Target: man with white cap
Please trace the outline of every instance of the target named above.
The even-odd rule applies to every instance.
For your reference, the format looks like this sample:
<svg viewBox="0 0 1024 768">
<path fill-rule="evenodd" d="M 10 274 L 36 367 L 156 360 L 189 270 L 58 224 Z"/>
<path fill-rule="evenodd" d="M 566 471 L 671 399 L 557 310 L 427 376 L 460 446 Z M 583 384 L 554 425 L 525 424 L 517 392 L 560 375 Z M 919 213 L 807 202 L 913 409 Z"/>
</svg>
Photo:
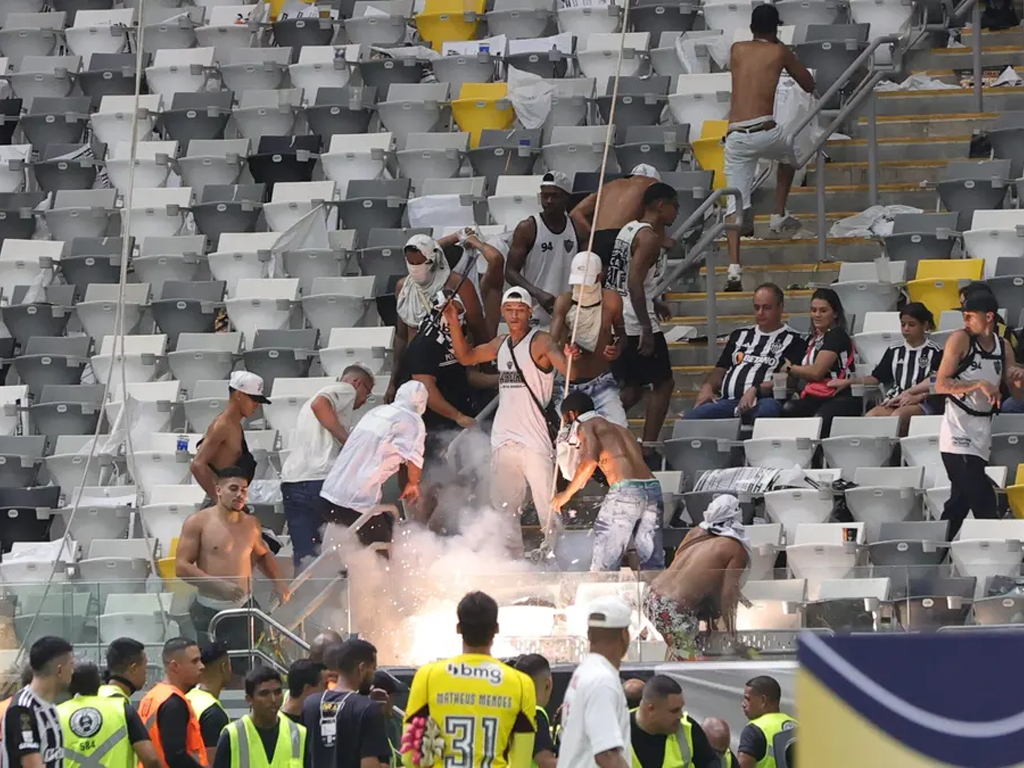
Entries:
<svg viewBox="0 0 1024 768">
<path fill-rule="evenodd" d="M 643 214 L 643 196 L 648 187 L 660 180 L 660 173 L 652 165 L 640 164 L 631 169 L 629 176 L 605 183 L 601 197 L 601 208 L 597 210 L 597 192 L 593 193 L 576 205 L 571 215 L 583 243 L 587 243 L 591 230 L 595 230 L 591 249 L 600 256 L 606 267 L 610 259 L 618 232 L 629 222 L 640 218 Z"/>
<path fill-rule="evenodd" d="M 242 421 L 252 417 L 262 404 L 269 404 L 270 400 L 264 394 L 264 383 L 262 377 L 247 371 L 234 371 L 228 382 L 228 401 L 225 410 L 214 419 L 197 445 L 198 450 L 191 466 L 191 474 L 207 494 L 208 503 L 213 503 L 217 496 L 218 470 L 228 467 L 236 467 L 242 470 L 247 481 L 251 482 L 255 477 L 256 462 L 245 441 Z"/>
<path fill-rule="evenodd" d="M 491 432 L 493 483 L 491 491 L 491 502 L 498 510 L 510 513 L 512 526 L 508 547 L 513 556 L 522 556 L 524 548 L 520 523 L 522 505 L 528 485 L 545 535 L 545 544 L 551 546 L 554 530 L 550 501 L 554 480 L 554 457 L 553 440 L 561 421 L 550 405 L 555 371 L 565 374 L 570 350 L 559 346 L 549 333 L 529 326 L 533 307 L 529 293 L 524 288 L 512 287 L 505 292 L 502 302 L 502 314 L 510 333 L 474 347 L 469 344 L 458 322 L 457 308 L 450 304 L 445 310 L 454 352 L 460 363 L 468 366 L 497 361 L 499 398 Z"/>
<path fill-rule="evenodd" d="M 670 566 L 655 577 L 644 597 L 642 609 L 667 644 L 667 660 L 689 660 L 697 657 L 699 625 L 701 618 L 713 623 L 720 614 L 727 632 L 733 637 L 734 650 L 746 650 L 735 641 L 736 629 L 735 618 L 737 606 L 741 598 L 740 590 L 750 564 L 750 545 L 744 529 L 740 504 L 735 496 L 724 494 L 715 498 L 704 512 L 702 523 L 689 532 L 677 549 Z"/>
<path fill-rule="evenodd" d="M 541 212 L 521 221 L 514 230 L 506 263 L 506 280 L 509 285 L 525 289 L 535 302 L 534 316 L 543 327 L 549 325 L 555 299 L 565 288 L 571 261 L 579 246 L 579 234 L 567 212 L 572 185 L 565 174 L 553 170 L 543 176 L 540 187 Z"/>
<path fill-rule="evenodd" d="M 590 652 L 576 668 L 566 691 L 562 711 L 562 725 L 557 766 L 562 768 L 624 768 L 629 768 L 628 752 L 631 741 L 631 725 L 626 699 L 619 676 L 619 667 L 629 647 L 632 612 L 629 606 L 618 597 L 602 597 L 587 605 Z"/>
<path fill-rule="evenodd" d="M 396 284 L 396 299 L 397 321 L 394 345 L 392 371 L 399 371 L 405 350 L 417 334 L 422 323 L 431 310 L 433 297 L 441 290 L 457 291 L 465 309 L 467 325 L 477 343 L 481 343 L 489 338 L 479 297 L 472 281 L 452 272 L 450 265 L 441 246 L 429 235 L 419 234 L 411 236 L 404 249 L 408 275 L 399 279 Z M 397 385 L 394 377 L 385 398 L 390 403 Z"/>
<path fill-rule="evenodd" d="M 561 293 L 555 303 L 551 333 L 557 344 L 570 344 L 575 327 L 576 334 L 574 343 L 581 353 L 573 361 L 569 392 L 581 391 L 590 396 L 598 413 L 612 423 L 627 427 L 628 421 L 619 393 L 619 387 L 611 370 L 612 361 L 618 357 L 626 338 L 623 314 L 623 300 L 617 291 L 601 287 L 601 259 L 595 253 L 582 251 L 573 258 L 568 282 L 570 290 Z M 557 409 L 564 396 L 564 380 L 556 380 L 553 402 Z"/>
</svg>

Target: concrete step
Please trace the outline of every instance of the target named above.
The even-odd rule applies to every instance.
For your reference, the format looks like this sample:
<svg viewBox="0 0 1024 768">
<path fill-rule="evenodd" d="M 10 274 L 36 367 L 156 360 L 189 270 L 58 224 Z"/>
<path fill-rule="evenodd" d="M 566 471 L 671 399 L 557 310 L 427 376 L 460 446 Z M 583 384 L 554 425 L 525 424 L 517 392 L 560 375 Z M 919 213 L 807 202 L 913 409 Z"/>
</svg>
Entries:
<svg viewBox="0 0 1024 768">
<path fill-rule="evenodd" d="M 681 366 L 673 367 L 673 371 L 676 391 L 680 393 L 694 393 L 698 392 L 704 381 L 707 375 L 714 367 L 710 365 L 698 365 L 694 366 Z"/>
<path fill-rule="evenodd" d="M 1021 46 L 1024 41 L 1024 28 L 1018 27 L 998 31 L 982 30 L 982 49 L 994 46 Z M 963 29 L 961 33 L 961 42 L 970 49 L 973 43 L 973 29 Z"/>
<path fill-rule="evenodd" d="M 973 89 L 965 88 L 959 89 L 924 91 L 900 91 L 878 92 L 877 97 L 877 113 L 878 117 L 902 115 L 950 115 L 971 113 L 977 110 Z M 1024 87 L 983 88 L 983 109 L 987 112 L 999 112 L 1024 109 Z"/>
<path fill-rule="evenodd" d="M 877 143 L 878 158 L 880 162 L 921 162 L 937 160 L 967 159 L 971 137 L 969 133 L 964 135 L 939 139 L 918 137 L 912 138 L 899 137 L 879 139 Z M 868 158 L 868 144 L 866 139 L 830 140 L 827 145 L 827 151 L 831 159 L 837 163 L 866 163 Z M 813 163 L 810 167 L 812 173 L 814 168 Z"/>
<path fill-rule="evenodd" d="M 912 71 L 931 70 L 973 70 L 973 52 L 971 47 L 957 47 L 958 48 L 935 48 L 923 51 L 916 51 L 908 58 L 908 66 Z M 1022 47 L 1024 37 L 1019 34 L 1016 44 L 1000 45 L 989 45 L 990 40 L 984 40 L 982 51 L 982 68 L 1002 68 L 1012 65 L 1016 70 L 1024 64 L 1024 51 Z M 971 42 L 970 37 L 965 43 L 970 46 Z"/>
<path fill-rule="evenodd" d="M 878 171 L 878 184 L 919 184 L 923 182 L 937 182 L 942 172 L 947 166 L 948 160 L 884 160 L 879 162 Z M 868 170 L 869 164 L 865 162 L 831 162 L 826 165 L 826 184 L 830 186 L 841 185 L 864 185 L 868 183 Z M 812 165 L 809 170 L 808 185 L 816 184 L 816 168 Z"/>
<path fill-rule="evenodd" d="M 699 316 L 706 313 L 706 294 L 701 292 L 689 292 L 685 293 L 668 293 L 665 297 L 675 316 Z M 734 315 L 752 312 L 753 292 L 716 294 L 716 312 L 721 315 Z M 807 290 L 786 291 L 786 310 L 793 313 L 809 313 L 811 292 Z"/>
<path fill-rule="evenodd" d="M 751 292 L 759 285 L 766 282 L 772 282 L 780 286 L 784 291 L 791 285 L 805 286 L 809 284 L 829 283 L 838 279 L 839 263 L 824 263 L 820 264 L 776 265 L 745 266 L 742 275 L 742 287 L 745 292 Z M 715 271 L 716 291 L 723 295 L 727 271 L 725 255 L 717 262 Z M 704 290 L 706 285 L 706 269 L 702 267 L 696 290 Z M 744 257 L 744 247 L 747 242 L 755 242 L 750 240 L 743 240 L 741 244 L 741 262 Z"/>
<path fill-rule="evenodd" d="M 937 199 L 935 190 L 921 189 L 916 184 L 878 184 L 879 204 L 884 205 L 900 204 L 919 207 L 928 211 L 935 206 Z M 870 206 L 868 185 L 831 185 L 826 188 L 825 210 L 831 219 L 834 215 L 832 212 L 862 211 Z M 812 185 L 793 189 L 789 195 L 788 208 L 796 214 L 817 212 L 816 188 Z M 774 203 L 774 190 L 763 190 L 767 195 L 758 201 L 756 194 L 753 202 L 755 213 L 764 213 L 772 210 Z"/>
<path fill-rule="evenodd" d="M 955 137 L 971 136 L 977 131 L 987 130 L 998 116 L 996 112 L 939 114 L 930 112 L 912 114 L 879 116 L 877 120 L 877 135 L 879 139 L 940 139 L 948 141 Z M 862 138 L 866 136 L 867 118 L 860 117 L 855 126 L 855 138 Z M 966 153 L 969 148 L 969 138 L 962 151 Z M 917 101 L 918 106 L 926 106 L 923 102 Z"/>
<path fill-rule="evenodd" d="M 817 243 L 813 233 L 808 232 L 808 237 L 799 239 L 785 238 L 767 238 L 761 239 L 747 238 L 742 241 L 742 263 L 748 267 L 797 265 L 813 262 L 817 259 Z M 877 242 L 859 238 L 828 238 L 828 260 L 862 262 L 872 260 L 881 254 L 881 247 Z M 727 251 L 724 238 L 716 243 L 716 263 L 721 264 L 725 263 Z"/>
</svg>

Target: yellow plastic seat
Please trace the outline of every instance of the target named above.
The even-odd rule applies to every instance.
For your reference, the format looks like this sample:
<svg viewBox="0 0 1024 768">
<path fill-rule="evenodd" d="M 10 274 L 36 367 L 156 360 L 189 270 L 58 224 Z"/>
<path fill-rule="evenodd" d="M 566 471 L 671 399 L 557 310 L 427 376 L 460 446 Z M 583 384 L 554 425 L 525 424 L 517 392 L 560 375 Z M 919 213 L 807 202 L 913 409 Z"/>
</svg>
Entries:
<svg viewBox="0 0 1024 768">
<path fill-rule="evenodd" d="M 430 43 L 434 51 L 441 52 L 444 42 L 462 42 L 476 39 L 480 19 L 486 11 L 486 0 L 426 0 L 423 12 L 415 16 L 415 23 L 421 37 Z"/>
<path fill-rule="evenodd" d="M 195 587 L 187 583 L 176 576 L 175 558 L 179 539 L 176 537 L 171 540 L 170 552 L 169 556 L 158 559 L 157 564 L 158 573 L 163 583 L 166 590 L 176 594 L 183 594 L 187 595 L 196 592 Z"/>
<path fill-rule="evenodd" d="M 944 311 L 955 310 L 960 306 L 959 291 L 960 281 L 980 280 L 983 275 L 984 259 L 940 259 L 938 260 L 923 260 L 919 262 L 915 279 L 908 282 L 906 288 L 910 301 L 922 302 L 937 318 Z"/>
<path fill-rule="evenodd" d="M 1014 483 L 1006 488 L 1007 498 L 1012 514 L 1019 519 L 1024 519 L 1024 464 L 1019 464 L 1017 467 Z"/>
<path fill-rule="evenodd" d="M 713 189 L 720 189 L 726 187 L 724 168 L 724 147 L 722 140 L 727 131 L 728 120 L 706 120 L 703 124 L 700 138 L 693 141 L 692 146 L 694 155 L 701 168 L 706 171 L 710 170 L 714 172 L 713 183 Z"/>
<path fill-rule="evenodd" d="M 479 145 L 481 132 L 486 129 L 504 130 L 511 127 L 515 119 L 515 112 L 507 96 L 507 85 L 503 83 L 464 83 L 460 90 L 458 98 L 450 102 L 453 116 L 461 131 L 470 133 L 470 146 L 474 148 Z"/>
</svg>

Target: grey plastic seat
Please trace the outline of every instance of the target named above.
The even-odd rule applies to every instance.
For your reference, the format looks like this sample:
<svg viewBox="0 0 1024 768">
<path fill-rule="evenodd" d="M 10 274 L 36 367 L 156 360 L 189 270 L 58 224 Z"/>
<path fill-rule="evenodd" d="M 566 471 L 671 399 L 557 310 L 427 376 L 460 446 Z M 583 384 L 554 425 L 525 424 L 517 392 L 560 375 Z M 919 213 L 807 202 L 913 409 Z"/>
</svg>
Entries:
<svg viewBox="0 0 1024 768">
<path fill-rule="evenodd" d="M 446 132 L 444 133 L 413 133 L 400 140 L 398 149 L 395 154 L 403 178 L 409 178 L 415 188 L 419 188 L 426 179 L 454 178 L 458 173 L 469 147 L 470 133 L 458 132 Z"/>
<path fill-rule="evenodd" d="M 652 75 L 647 77 L 621 77 L 619 83 L 615 118 L 619 126 L 648 126 L 656 124 L 667 102 L 668 94 L 672 79 L 667 76 Z M 598 109 L 605 123 L 609 122 L 614 84 L 613 79 L 609 78 L 604 94 L 595 99 Z"/>
<path fill-rule="evenodd" d="M 324 138 L 325 144 L 334 134 L 343 135 L 366 133 L 375 108 L 377 89 L 372 86 L 348 86 L 343 88 L 324 87 L 318 88 L 314 105 L 306 107 L 305 114 L 311 132 Z"/>
<path fill-rule="evenodd" d="M 21 119 L 20 125 L 30 143 L 40 147 L 49 144 L 73 144 L 82 142 L 94 101 L 88 95 L 79 97 L 40 97 L 33 100 L 29 110 Z"/>
<path fill-rule="evenodd" d="M 997 467 L 1001 466 L 1009 468 L 1011 475 L 1015 473 L 1018 465 L 1024 462 L 1024 435 L 1019 434 L 993 434 L 991 440 L 991 451 L 989 461 L 989 466 Z"/>
<path fill-rule="evenodd" d="M 5 435 L 0 437 L 0 487 L 26 488 L 35 485 L 38 471 L 42 463 L 46 441 L 45 436 L 23 436 Z"/>
<path fill-rule="evenodd" d="M 0 551 L 6 554 L 10 552 L 14 544 L 20 542 L 48 542 L 53 510 L 58 508 L 61 488 L 57 486 L 24 488 L 0 488 L 0 513 L 5 521 L 0 536 Z"/>
<path fill-rule="evenodd" d="M 902 628 L 907 631 L 933 631 L 945 626 L 959 626 L 965 623 L 975 593 L 976 581 L 975 577 L 939 577 L 923 580 L 915 586 L 914 593 L 894 603 L 897 617 Z"/>
<path fill-rule="evenodd" d="M 975 599 L 972 604 L 969 619 L 970 624 L 981 626 L 1007 625 L 1024 623 L 1024 596 L 1012 592 L 1002 595 L 996 595 Z"/>
<path fill-rule="evenodd" d="M 312 361 L 316 356 L 318 333 L 315 329 L 270 330 L 262 329 L 257 331 L 249 349 L 243 352 L 242 358 L 245 369 L 263 378 L 265 391 L 272 391 L 275 378 L 303 378 L 308 376 Z"/>
<path fill-rule="evenodd" d="M 178 141 L 183 150 L 187 150 L 188 143 L 194 139 L 211 140 L 223 139 L 226 125 L 231 115 L 231 109 L 234 96 L 230 90 L 193 93 L 183 92 L 174 94 L 170 108 L 160 113 L 157 118 L 157 128 L 161 130 L 171 139 Z"/>
<path fill-rule="evenodd" d="M 187 154 L 177 158 L 177 168 L 182 180 L 198 194 L 207 186 L 212 184 L 229 185 L 237 183 L 244 170 L 251 143 L 248 139 L 195 139 L 190 143 Z"/>
<path fill-rule="evenodd" d="M 548 51 L 535 51 L 511 53 L 505 57 L 505 64 L 530 73 L 546 79 L 560 79 L 566 76 L 569 64 L 573 57 L 553 46 Z"/>
<path fill-rule="evenodd" d="M 169 347 L 175 347 L 179 334 L 186 332 L 191 333 L 210 333 L 214 331 L 217 311 L 224 297 L 226 282 L 213 280 L 201 282 L 168 281 L 163 284 L 159 300 L 151 302 L 151 311 L 155 322 L 162 332 L 167 335 Z"/>
<path fill-rule="evenodd" d="M 1005 111 L 999 113 L 990 128 L 986 131 L 986 135 L 992 147 L 995 157 L 999 159 L 1007 159 L 1011 161 L 1010 178 L 1017 179 L 1024 176 L 1024 111 Z"/>
<path fill-rule="evenodd" d="M 996 258 L 995 277 L 1018 276 L 1024 276 L 1024 256 L 1018 257 L 1001 257 Z"/>
<path fill-rule="evenodd" d="M 141 240 L 138 253 L 133 260 L 133 267 L 138 278 L 149 284 L 154 295 L 159 295 L 165 281 L 172 280 L 188 281 L 195 279 L 199 272 L 201 259 L 207 250 L 208 239 L 203 235 L 189 235 L 169 237 L 148 237 Z"/>
<path fill-rule="evenodd" d="M 13 66 L 20 70 L 26 57 L 47 57 L 57 52 L 61 42 L 61 32 L 67 24 L 66 14 L 61 12 L 44 13 L 40 12 L 27 13 L 19 12 L 7 12 L 0 34 L 0 48 Z"/>
<path fill-rule="evenodd" d="M 233 123 L 241 136 L 251 140 L 254 144 L 265 136 L 280 136 L 292 133 L 295 129 L 296 118 L 302 103 L 302 90 L 295 88 L 290 89 L 256 90 L 246 90 L 238 94 L 238 104 L 233 111 Z"/>
<path fill-rule="evenodd" d="M 487 181 L 487 188 L 493 191 L 498 175 L 530 175 L 540 153 L 542 133 L 540 129 L 513 129 L 507 130 L 485 129 L 481 132 L 479 144 L 476 148 L 471 148 L 467 153 L 474 175 L 484 177 Z"/>
<path fill-rule="evenodd" d="M 14 367 L 23 383 L 27 385 L 32 396 L 37 398 L 46 385 L 72 385 L 80 383 L 84 369 L 89 360 L 90 339 L 86 336 L 56 337 L 33 336 L 29 339 L 22 352 L 14 361 Z"/>
<path fill-rule="evenodd" d="M 796 46 L 797 55 L 802 63 L 815 71 L 815 80 L 819 92 L 823 94 L 840 79 L 845 72 L 867 47 L 870 24 L 839 24 L 825 25 L 809 24 L 806 29 L 804 42 Z M 842 94 L 849 90 L 860 79 L 855 78 L 824 106 L 834 108 L 838 106 Z"/>
<path fill-rule="evenodd" d="M 87 286 L 82 300 L 76 302 L 75 309 L 78 319 L 86 333 L 97 344 L 106 336 L 115 335 L 118 303 L 122 306 L 121 325 L 127 335 L 135 332 L 142 317 L 143 307 L 149 303 L 150 287 L 149 283 L 126 283 L 122 296 L 118 283 L 94 283 Z"/>
<path fill-rule="evenodd" d="M 422 133 L 431 132 L 440 125 L 444 125 L 450 112 L 449 102 L 450 90 L 447 83 L 419 83 L 415 84 L 397 83 L 390 86 L 385 97 L 377 105 L 378 115 L 383 125 L 399 139 L 414 133 Z"/>
<path fill-rule="evenodd" d="M 916 275 L 918 263 L 924 259 L 949 259 L 959 231 L 957 213 L 946 213 L 923 213 L 899 214 L 893 218 L 893 233 L 884 238 L 886 255 L 892 260 L 907 262 L 906 275 Z"/>
<path fill-rule="evenodd" d="M 249 170 L 255 182 L 267 185 L 268 193 L 272 194 L 274 184 L 278 182 L 307 182 L 312 180 L 312 176 L 317 163 L 320 144 L 319 137 L 315 135 L 293 135 L 273 136 L 265 135 L 260 138 L 256 152 L 247 158 Z"/>
<path fill-rule="evenodd" d="M 32 336 L 59 336 L 63 334 L 74 305 L 74 286 L 53 285 L 47 287 L 44 292 L 44 300 L 30 303 L 23 303 L 29 286 L 20 285 L 4 290 L 5 297 L 9 299 L 9 304 L 0 305 L 0 316 L 11 335 L 23 347 Z"/>
<path fill-rule="evenodd" d="M 54 197 L 52 207 L 44 211 L 43 215 L 54 239 L 68 241 L 77 238 L 101 238 L 108 234 L 116 208 L 117 190 L 116 189 L 74 190 L 64 189 L 57 191 Z"/>
<path fill-rule="evenodd" d="M 19 98 L 30 100 L 42 97 L 65 97 L 71 94 L 74 87 L 74 79 L 81 66 L 82 57 L 74 55 L 64 56 L 25 56 L 17 70 L 8 75 L 10 86 Z"/>
<path fill-rule="evenodd" d="M 322 337 L 328 336 L 333 328 L 338 327 L 348 328 L 363 325 L 368 310 L 373 303 L 372 296 L 375 281 L 372 275 L 352 277 L 324 277 L 314 280 L 308 293 L 302 297 L 302 310 L 308 324 L 318 331 Z"/>
<path fill-rule="evenodd" d="M 414 234 L 432 234 L 429 228 L 376 228 L 369 231 L 366 241 L 366 247 L 358 251 L 358 261 L 361 274 L 372 275 L 385 279 L 395 275 L 401 275 L 407 273 L 404 251 L 405 245 Z"/>
<path fill-rule="evenodd" d="M 917 521 L 913 522 L 881 523 L 878 540 L 868 544 L 868 551 L 872 566 L 872 577 L 889 577 L 893 599 L 902 599 L 929 589 L 928 585 L 941 575 L 948 575 L 949 567 L 942 565 L 948 551 L 946 540 L 947 523 L 943 521 Z"/>
<path fill-rule="evenodd" d="M 201 202 L 193 206 L 192 213 L 198 230 L 209 237 L 213 241 L 217 241 L 222 234 L 230 233 L 254 232 L 267 195 L 266 184 L 249 184 L 247 185 L 208 185 L 204 187 L 201 196 Z"/>
<path fill-rule="evenodd" d="M 675 171 L 681 160 L 689 139 L 689 125 L 664 126 L 635 124 L 627 126 L 623 142 L 615 144 L 615 153 L 621 168 L 630 169 L 641 163 L 650 165 L 662 172 Z"/>
<path fill-rule="evenodd" d="M 494 81 L 500 56 L 488 50 L 484 52 L 482 44 L 476 52 L 463 54 L 449 54 L 432 62 L 432 70 L 438 81 L 448 84 L 451 94 L 458 94 L 465 83 L 485 83 Z"/>
<path fill-rule="evenodd" d="M 241 351 L 242 337 L 239 332 L 215 333 L 200 333 L 182 332 L 177 339 L 175 351 L 168 353 L 168 365 L 172 373 L 186 391 L 191 392 L 199 380 L 226 380 L 230 375 Z"/>
<path fill-rule="evenodd" d="M 328 249 L 306 248 L 283 251 L 282 258 L 285 274 L 300 280 L 300 291 L 304 295 L 308 292 L 314 280 L 320 277 L 339 277 L 350 271 L 349 267 L 355 255 L 356 230 L 334 230 L 328 232 Z"/>
<path fill-rule="evenodd" d="M 628 17 L 635 32 L 649 32 L 652 36 L 667 30 L 686 32 L 692 30 L 700 4 L 689 0 L 677 0 L 673 2 L 664 0 L 633 0 Z"/>
<path fill-rule="evenodd" d="M 282 86 L 292 55 L 291 49 L 276 47 L 254 48 L 230 48 L 218 54 L 221 76 L 225 87 L 240 94 L 240 101 L 250 91 L 276 90 Z"/>
<path fill-rule="evenodd" d="M 305 46 L 329 45 L 333 40 L 335 33 L 335 21 L 329 18 L 310 18 L 289 18 L 279 19 L 272 24 L 272 28 L 276 45 L 285 48 L 298 49 Z"/>
<path fill-rule="evenodd" d="M 136 75 L 136 56 L 132 53 L 95 53 L 90 57 L 86 67 L 78 73 L 77 82 L 84 94 L 91 98 L 98 99 L 108 95 L 133 95 Z M 150 62 L 147 55 L 144 59 L 144 66 Z M 143 87 L 145 87 L 145 79 L 143 75 Z"/>
<path fill-rule="evenodd" d="M 350 42 L 364 45 L 390 47 L 400 43 L 405 39 L 406 21 L 413 18 L 413 3 L 408 0 L 376 0 L 372 2 L 357 1 L 353 5 L 352 15 L 345 19 L 344 27 Z"/>
<path fill-rule="evenodd" d="M 985 161 L 961 160 L 949 162 L 937 186 L 937 190 L 942 204 L 947 210 L 958 214 L 957 227 L 960 232 L 970 229 L 974 212 L 978 210 L 991 210 L 1003 208 L 1010 181 L 1011 160 L 995 160 Z"/>
<path fill-rule="evenodd" d="M 702 472 L 712 469 L 718 469 L 734 466 L 734 450 L 733 443 L 740 438 L 741 419 L 678 420 L 674 423 L 672 438 L 664 442 L 663 453 L 670 469 L 683 472 L 681 487 L 683 492 L 690 492 Z"/>
<path fill-rule="evenodd" d="M 36 208 L 47 199 L 46 193 L 26 192 L 0 194 L 0 241 L 7 239 L 32 239 L 36 232 L 38 221 L 36 217 Z"/>
<path fill-rule="evenodd" d="M 70 239 L 69 251 L 60 261 L 58 266 L 66 281 L 75 287 L 77 296 L 82 297 L 91 283 L 119 283 L 124 240 L 119 237 L 91 237 L 87 236 Z M 75 195 L 87 195 L 92 193 L 76 192 Z M 113 194 L 115 190 L 102 190 Z M 109 202 L 113 211 L 113 199 Z M 103 196 L 97 196 L 101 201 Z"/>
<path fill-rule="evenodd" d="M 102 385 L 51 385 L 43 387 L 39 400 L 29 407 L 29 419 L 34 433 L 54 438 L 60 435 L 86 435 L 93 434 L 101 414 L 104 389 Z"/>
<path fill-rule="evenodd" d="M 990 278 L 986 281 L 991 288 L 996 297 L 999 307 L 1006 310 L 1006 321 L 1014 326 L 1024 310 L 1024 272 L 1016 276 L 998 276 Z M 1005 258 L 999 258 L 996 263 L 1001 262 Z"/>
<path fill-rule="evenodd" d="M 358 62 L 358 70 L 362 77 L 364 85 L 375 89 L 377 94 L 387 94 L 391 86 L 395 84 L 416 84 L 421 82 L 425 73 L 427 61 L 413 57 L 403 57 L 401 58 L 385 58 L 374 60 L 362 61 Z"/>
<path fill-rule="evenodd" d="M 397 179 L 393 180 L 354 180 L 349 183 L 346 199 L 340 201 L 338 205 L 341 221 L 346 228 L 355 229 L 359 235 L 368 234 L 373 229 L 393 229 L 400 228 L 411 186 L 409 179 Z"/>
<path fill-rule="evenodd" d="M 102 161 L 105 155 L 105 148 L 102 144 L 97 147 L 86 144 L 52 144 L 41 148 L 40 158 L 31 165 L 32 171 L 40 188 L 46 192 L 55 192 L 61 190 L 91 190 L 95 183 L 98 170 L 98 161 Z"/>
</svg>

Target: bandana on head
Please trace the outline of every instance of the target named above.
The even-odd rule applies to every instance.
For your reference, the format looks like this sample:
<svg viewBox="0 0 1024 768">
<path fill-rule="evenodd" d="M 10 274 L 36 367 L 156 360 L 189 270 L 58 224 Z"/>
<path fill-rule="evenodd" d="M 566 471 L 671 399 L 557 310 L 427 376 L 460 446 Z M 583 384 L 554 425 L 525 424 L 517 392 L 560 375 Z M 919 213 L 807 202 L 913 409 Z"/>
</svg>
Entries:
<svg viewBox="0 0 1024 768">
<path fill-rule="evenodd" d="M 444 288 L 451 272 L 443 252 L 435 240 L 427 235 L 413 235 L 406 244 L 406 248 L 414 248 L 425 256 L 429 269 L 427 282 L 421 283 L 416 281 L 411 274 L 404 280 L 401 290 L 396 300 L 398 316 L 410 327 L 418 328 L 431 309 L 431 300 L 435 293 Z"/>
<path fill-rule="evenodd" d="M 716 497 L 704 512 L 704 521 L 700 524 L 701 528 L 714 535 L 732 538 L 742 544 L 746 550 L 748 567 L 751 559 L 751 547 L 742 522 L 742 511 L 739 500 L 735 496 L 728 494 L 723 494 Z"/>
<path fill-rule="evenodd" d="M 573 285 L 572 290 L 573 304 L 567 313 L 566 322 L 570 330 L 576 327 L 575 343 L 582 349 L 589 352 L 595 352 L 602 327 L 602 285 Z"/>
</svg>

